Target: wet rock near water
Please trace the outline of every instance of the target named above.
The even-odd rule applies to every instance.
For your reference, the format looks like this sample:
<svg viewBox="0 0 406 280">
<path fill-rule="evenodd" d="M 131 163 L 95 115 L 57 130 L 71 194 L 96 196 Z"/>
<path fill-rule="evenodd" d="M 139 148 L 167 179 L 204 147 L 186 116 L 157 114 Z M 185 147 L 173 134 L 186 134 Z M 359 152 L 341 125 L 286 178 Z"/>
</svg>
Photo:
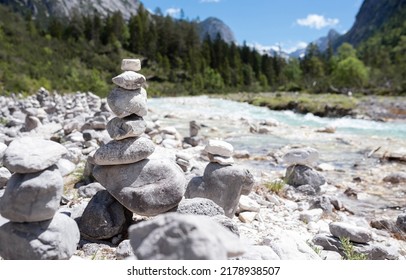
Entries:
<svg viewBox="0 0 406 280">
<path fill-rule="evenodd" d="M 324 185 L 326 182 L 325 178 L 321 174 L 309 167 L 304 165 L 294 165 L 287 168 L 285 178 L 286 183 L 294 187 L 300 187 L 298 186 L 308 185 L 315 189 L 316 194 L 318 191 L 320 186 Z"/>
</svg>

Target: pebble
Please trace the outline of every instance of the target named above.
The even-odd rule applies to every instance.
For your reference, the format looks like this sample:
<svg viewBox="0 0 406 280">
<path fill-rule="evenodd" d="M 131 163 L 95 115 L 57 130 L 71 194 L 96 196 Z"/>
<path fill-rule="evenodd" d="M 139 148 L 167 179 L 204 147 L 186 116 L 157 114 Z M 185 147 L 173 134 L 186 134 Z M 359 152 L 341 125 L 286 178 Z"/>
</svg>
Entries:
<svg viewBox="0 0 406 280">
<path fill-rule="evenodd" d="M 255 212 L 259 212 L 260 210 L 260 206 L 256 201 L 245 195 L 241 195 L 239 202 L 239 205 L 240 211 L 246 211 Z"/>
<path fill-rule="evenodd" d="M 239 220 L 244 223 L 252 223 L 257 217 L 258 213 L 256 212 L 240 212 L 238 216 Z"/>
</svg>

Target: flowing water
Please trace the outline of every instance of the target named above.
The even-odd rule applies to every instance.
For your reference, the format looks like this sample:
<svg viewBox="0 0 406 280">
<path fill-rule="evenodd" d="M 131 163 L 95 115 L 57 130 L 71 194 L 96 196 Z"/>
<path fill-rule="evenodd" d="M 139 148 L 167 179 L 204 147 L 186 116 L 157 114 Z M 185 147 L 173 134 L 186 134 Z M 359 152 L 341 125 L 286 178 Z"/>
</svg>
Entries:
<svg viewBox="0 0 406 280">
<path fill-rule="evenodd" d="M 406 149 L 406 121 L 390 122 L 379 122 L 367 120 L 346 118 L 321 118 L 311 114 L 303 115 L 288 111 L 273 111 L 266 108 L 233 101 L 200 96 L 198 97 L 158 98 L 152 98 L 148 100 L 151 115 L 158 115 L 162 126 L 175 126 L 183 136 L 189 136 L 189 121 L 194 120 L 203 125 L 200 135 L 211 138 L 218 137 L 230 142 L 236 150 L 247 150 L 251 155 L 251 159 L 240 163 L 259 171 L 272 172 L 281 172 L 287 167 L 282 164 L 269 161 L 266 156 L 287 146 L 309 146 L 317 148 L 320 153 L 320 162 L 331 164 L 336 168 L 335 172 L 325 173 L 329 182 L 330 176 L 333 182 L 345 181 L 359 192 L 359 200 L 353 200 L 341 195 L 345 203 L 353 208 L 360 215 L 368 216 L 401 206 L 394 211 L 401 211 L 406 205 L 406 186 L 391 188 L 383 186 L 381 173 L 398 171 L 406 168 L 404 164 L 382 165 L 376 157 L 367 157 L 372 150 L 383 145 L 398 145 Z M 270 119 L 276 120 L 280 125 L 273 128 L 269 134 L 252 134 L 249 130 L 249 123 L 255 123 Z M 336 130 L 335 134 L 318 133 L 314 131 L 328 126 L 334 126 Z M 352 183 L 355 177 L 362 177 L 364 182 L 360 184 Z"/>
</svg>

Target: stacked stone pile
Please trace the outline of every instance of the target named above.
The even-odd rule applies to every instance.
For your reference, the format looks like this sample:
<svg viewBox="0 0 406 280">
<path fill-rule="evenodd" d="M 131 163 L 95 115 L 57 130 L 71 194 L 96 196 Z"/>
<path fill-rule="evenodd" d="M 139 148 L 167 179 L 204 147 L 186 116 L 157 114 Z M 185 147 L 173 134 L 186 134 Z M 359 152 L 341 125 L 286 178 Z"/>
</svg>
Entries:
<svg viewBox="0 0 406 280">
<path fill-rule="evenodd" d="M 301 148 L 293 149 L 287 152 L 283 157 L 284 163 L 288 165 L 286 172 L 285 178 L 285 182 L 290 185 L 299 190 L 303 190 L 304 192 L 311 193 L 315 194 L 320 192 L 320 186 L 326 183 L 325 178 L 311 167 L 318 161 L 319 155 L 318 150 L 308 147 L 305 148 Z"/>
<path fill-rule="evenodd" d="M 5 259 L 69 259 L 76 250 L 80 235 L 76 222 L 66 215 L 57 213 L 59 208 L 63 190 L 63 178 L 56 164 L 67 151 L 62 145 L 51 141 L 28 137 L 24 137 L 11 142 L 4 154 L 3 163 L 13 174 L 8 181 L 4 194 L 0 201 L 0 215 L 9 220 L 0 227 L 0 256 Z"/>
<path fill-rule="evenodd" d="M 83 236 L 92 239 L 106 239 L 126 232 L 132 216 L 131 212 L 144 216 L 154 216 L 168 211 L 177 206 L 183 197 L 186 180 L 182 171 L 176 163 L 168 159 L 151 159 L 147 158 L 156 150 L 152 140 L 143 136 L 147 126 L 143 118 L 147 113 L 147 94 L 143 86 L 146 81 L 144 76 L 136 72 L 142 68 L 139 59 L 123 59 L 122 68 L 125 72 L 112 79 L 117 86 L 107 97 L 108 104 L 116 116 L 107 123 L 107 131 L 113 140 L 98 149 L 90 159 L 95 166 L 92 173 L 95 178 L 107 191 L 98 192 L 92 199 L 84 212 L 79 224 Z"/>
<path fill-rule="evenodd" d="M 246 169 L 233 165 L 234 162 L 232 158 L 233 150 L 233 146 L 225 141 L 215 140 L 210 140 L 205 149 L 209 156 L 210 162 L 205 168 L 203 176 L 199 176 L 192 178 L 188 184 L 185 195 L 186 198 L 193 198 L 200 197 L 209 199 L 213 201 L 223 209 L 227 217 L 232 218 L 236 211 L 241 195 L 248 195 L 252 190 L 254 183 L 254 176 Z"/>
</svg>

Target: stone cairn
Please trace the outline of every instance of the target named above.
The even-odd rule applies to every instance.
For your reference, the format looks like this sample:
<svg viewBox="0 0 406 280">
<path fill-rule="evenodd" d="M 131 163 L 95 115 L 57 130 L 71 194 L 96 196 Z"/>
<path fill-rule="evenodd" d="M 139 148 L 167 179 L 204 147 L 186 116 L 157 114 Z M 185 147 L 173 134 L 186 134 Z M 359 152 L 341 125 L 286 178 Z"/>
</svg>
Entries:
<svg viewBox="0 0 406 280">
<path fill-rule="evenodd" d="M 105 239 L 110 238 L 121 233 L 125 234 L 131 221 L 132 213 L 144 216 L 154 216 L 165 212 L 177 206 L 183 197 L 186 180 L 182 171 L 176 163 L 168 159 L 147 159 L 155 150 L 154 143 L 143 135 L 147 127 L 143 117 L 147 115 L 147 94 L 143 86 L 146 81 L 144 76 L 136 72 L 141 69 L 140 59 L 123 59 L 121 69 L 125 72 L 111 80 L 118 86 L 110 92 L 107 98 L 108 105 L 116 116 L 107 123 L 107 131 L 113 140 L 100 147 L 91 158 L 91 163 L 95 165 L 93 172 L 94 177 L 107 191 L 98 192 L 89 203 L 82 216 L 79 226 L 82 235 L 89 239 Z M 114 204 L 116 209 L 111 209 L 110 204 Z M 109 214 L 107 218 L 105 213 L 106 207 Z"/>
<path fill-rule="evenodd" d="M 248 195 L 252 190 L 254 183 L 254 177 L 247 169 L 239 167 L 235 165 L 232 156 L 234 150 L 232 145 L 224 141 L 218 140 L 209 140 L 209 141 L 205 148 L 205 152 L 207 152 L 210 162 L 205 168 L 203 176 L 194 177 L 189 183 L 186 190 L 185 197 L 190 199 L 198 197 L 210 199 L 211 200 L 224 209 L 225 216 L 232 218 L 236 211 L 241 195 Z"/>
<path fill-rule="evenodd" d="M 63 178 L 56 164 L 67 151 L 65 147 L 52 141 L 29 137 L 17 139 L 10 143 L 4 154 L 3 162 L 6 168 L 14 173 L 8 181 L 4 194 L 0 201 L 0 215 L 8 220 L 0 222 L 0 256 L 5 259 L 19 260 L 17 259 L 35 260 L 70 259 L 76 250 L 80 236 L 78 227 L 75 221 L 66 215 L 57 212 L 59 207 L 63 191 Z"/>
<path fill-rule="evenodd" d="M 325 178 L 311 167 L 318 161 L 319 155 L 318 150 L 308 147 L 304 148 L 292 149 L 286 153 L 283 157 L 284 163 L 288 165 L 285 177 L 285 181 L 287 184 L 292 186 L 300 191 L 311 194 L 316 194 L 320 192 L 320 186 L 326 183 Z"/>
</svg>

